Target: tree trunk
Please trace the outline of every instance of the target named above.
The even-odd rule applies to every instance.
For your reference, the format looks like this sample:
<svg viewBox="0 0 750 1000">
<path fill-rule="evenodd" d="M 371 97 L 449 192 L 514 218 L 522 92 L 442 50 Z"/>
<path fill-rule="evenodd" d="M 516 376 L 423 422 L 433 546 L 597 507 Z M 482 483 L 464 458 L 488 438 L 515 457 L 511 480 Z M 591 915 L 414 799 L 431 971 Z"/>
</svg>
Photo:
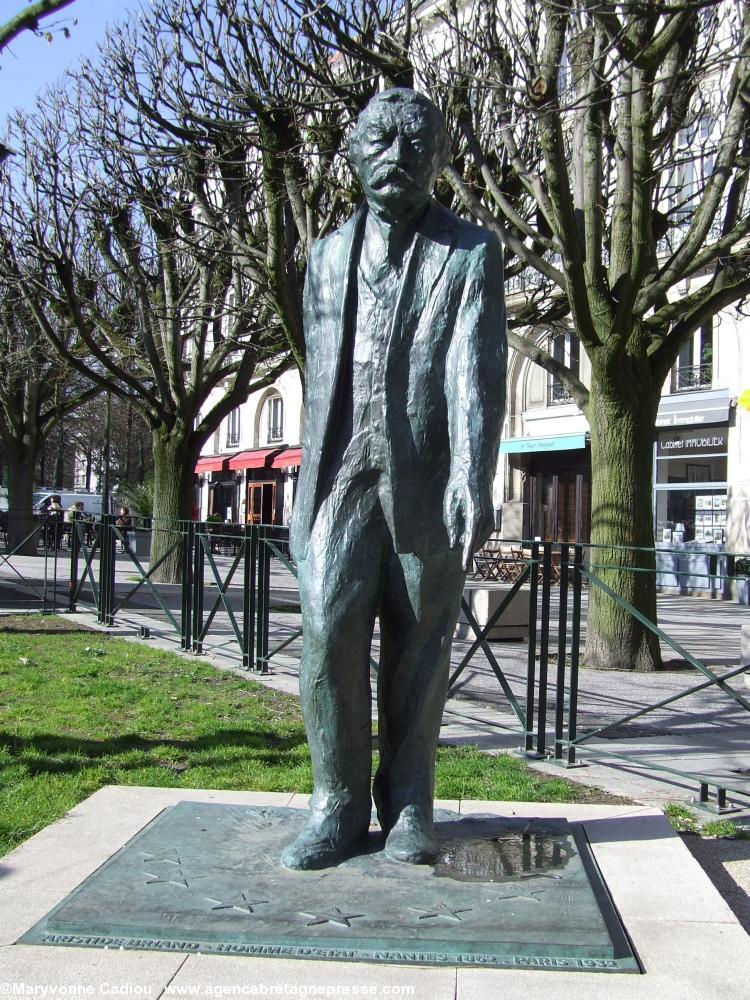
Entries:
<svg viewBox="0 0 750 1000">
<path fill-rule="evenodd" d="M 195 449 L 191 444 L 189 427 L 183 430 L 159 428 L 152 433 L 154 464 L 154 493 L 153 528 L 150 556 L 150 563 L 153 567 L 164 555 L 166 559 L 151 578 L 160 582 L 177 583 L 181 582 L 182 564 L 182 546 L 185 524 L 192 516 L 193 479 L 196 459 Z"/>
<path fill-rule="evenodd" d="M 35 524 L 32 511 L 33 503 L 34 475 L 36 460 L 36 449 L 30 448 L 25 449 L 22 444 L 19 448 L 9 448 L 6 453 L 8 472 L 8 551 L 13 553 L 17 548 L 20 555 L 36 555 L 40 535 L 35 534 L 31 537 Z"/>
<path fill-rule="evenodd" d="M 652 504 L 654 427 L 660 392 L 649 384 L 649 378 L 637 379 L 627 359 L 622 362 L 622 373 L 616 376 L 609 370 L 604 377 L 593 373 L 588 415 L 591 435 L 592 493 L 591 560 L 592 572 L 617 594 L 651 621 L 656 623 L 656 584 Z M 597 669 L 652 671 L 662 667 L 659 640 L 627 610 L 593 583 L 589 587 L 588 618 L 584 665 Z"/>
</svg>

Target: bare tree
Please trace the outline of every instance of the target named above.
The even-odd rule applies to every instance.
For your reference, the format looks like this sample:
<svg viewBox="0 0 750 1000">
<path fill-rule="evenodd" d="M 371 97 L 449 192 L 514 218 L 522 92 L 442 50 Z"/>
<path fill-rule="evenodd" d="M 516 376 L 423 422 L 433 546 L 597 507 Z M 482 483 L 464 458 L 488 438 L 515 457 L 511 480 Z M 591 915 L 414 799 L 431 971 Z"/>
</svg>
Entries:
<svg viewBox="0 0 750 1000">
<path fill-rule="evenodd" d="M 49 101 L 33 122 L 18 120 L 18 140 L 25 164 L 26 210 L 16 214 L 19 226 L 30 234 L 34 250 L 46 263 L 44 293 L 70 313 L 77 331 L 79 356 L 68 350 L 69 360 L 83 368 L 94 358 L 95 376 L 138 406 L 153 428 L 157 515 L 163 514 L 189 511 L 188 483 L 198 448 L 222 418 L 251 391 L 272 380 L 291 357 L 303 368 L 302 289 L 307 252 L 312 241 L 336 224 L 352 199 L 352 179 L 342 148 L 348 126 L 378 84 L 369 70 L 352 85 L 347 56 L 336 69 L 330 65 L 328 48 L 299 34 L 297 20 L 271 4 L 226 0 L 168 0 L 110 35 L 103 53 L 104 67 L 86 66 L 77 77 L 73 114 L 62 110 L 63 101 Z M 27 282 L 25 290 L 32 307 L 40 287 Z M 36 309 L 37 322 L 51 336 L 41 309 Z M 299 73 L 306 61 L 316 69 L 308 78 Z M 216 403 L 218 386 L 227 390 Z"/>
<path fill-rule="evenodd" d="M 384 47 L 403 78 L 412 67 L 416 79 L 444 108 L 454 139 L 455 159 L 444 175 L 462 208 L 497 234 L 506 250 L 507 274 L 523 290 L 511 303 L 511 346 L 555 375 L 588 418 L 591 432 L 592 482 L 592 541 L 604 583 L 652 621 L 656 620 L 652 499 L 652 457 L 656 415 L 662 386 L 685 341 L 710 318 L 750 293 L 747 186 L 750 157 L 750 6 L 747 2 L 573 3 L 547 0 L 404 5 L 373 45 L 363 46 L 358 33 L 363 10 L 379 4 L 320 4 L 286 0 L 307 31 L 382 71 Z M 585 661 L 591 667 L 650 670 L 661 663 L 657 639 L 634 616 L 599 589 L 591 588 Z M 591 386 L 537 343 L 539 329 L 560 321 L 572 326 L 592 365 Z"/>
<path fill-rule="evenodd" d="M 87 65 L 75 82 L 75 96 L 48 96 L 33 118 L 16 117 L 10 142 L 20 152 L 5 191 L 4 241 L 13 276 L 40 330 L 70 367 L 120 396 L 140 412 L 151 428 L 155 469 L 155 516 L 162 523 L 191 517 L 193 473 L 199 450 L 223 418 L 255 389 L 270 383 L 288 362 L 278 322 L 262 304 L 232 251 L 223 229 L 204 224 L 201 207 L 208 202 L 219 217 L 226 207 L 230 185 L 223 184 L 221 169 L 239 185 L 243 198 L 251 204 L 255 185 L 245 163 L 230 154 L 216 157 L 220 168 L 207 176 L 206 161 L 195 144 L 166 149 L 162 134 L 137 113 L 130 113 L 118 88 L 123 79 L 109 68 Z M 151 562 L 161 561 L 174 541 L 173 527 L 155 533 Z M 180 558 L 175 551 L 162 564 L 161 579 L 177 578 Z M 56 313 L 64 316 L 72 335 L 63 339 L 53 319 Z M 28 269 L 17 250 L 22 245 L 42 266 Z"/>
<path fill-rule="evenodd" d="M 77 480 L 84 490 L 91 491 L 96 481 L 101 490 L 104 477 L 106 442 L 102 432 L 109 418 L 110 432 L 110 484 L 133 487 L 147 479 L 153 480 L 153 462 L 150 430 L 141 413 L 133 406 L 132 401 L 123 399 L 119 396 L 111 396 L 108 417 L 106 400 L 103 394 L 77 410 L 65 423 L 65 450 L 75 453 L 78 459 Z"/>
<path fill-rule="evenodd" d="M 455 118 L 478 181 L 470 187 L 455 171 L 447 177 L 465 205 L 504 239 L 516 269 L 543 275 L 546 303 L 533 302 L 516 317 L 525 324 L 512 339 L 514 347 L 558 376 L 587 417 L 591 432 L 592 490 L 592 542 L 603 582 L 653 622 L 656 618 L 652 500 L 652 452 L 656 415 L 663 384 L 686 340 L 713 316 L 750 293 L 746 196 L 750 147 L 750 5 L 710 3 L 587 5 L 581 8 L 544 1 L 507 9 L 487 8 L 484 37 L 478 30 L 466 37 L 455 21 L 452 35 L 466 54 L 464 94 L 473 96 L 481 81 L 487 89 L 479 101 L 464 101 Z M 591 588 L 585 661 L 589 667 L 651 669 L 661 664 L 658 640 L 629 611 L 598 588 Z M 538 348 L 527 331 L 543 319 L 551 303 L 553 312 L 569 317 L 592 366 L 591 386 L 587 392 L 575 373 Z M 504 174 L 512 176 L 516 191 L 503 190 Z"/>
<path fill-rule="evenodd" d="M 261 301 L 277 317 L 296 363 L 303 370 L 302 290 L 306 260 L 311 243 L 340 222 L 357 191 L 344 150 L 349 125 L 378 87 L 378 76 L 356 58 L 340 52 L 332 62 L 330 45 L 301 30 L 298 13 L 264 0 L 166 0 L 141 18 L 139 49 L 127 44 L 124 31 L 118 35 L 116 64 L 126 101 L 158 130 L 170 155 L 187 147 L 199 149 L 208 178 L 220 177 L 228 196 L 219 211 L 210 197 L 199 198 L 203 223 L 229 235 L 230 251 L 239 259 Z M 239 182 L 244 178 L 255 190 L 251 202 Z M 229 162 L 244 164 L 244 175 L 226 170 Z M 376 32 L 367 21 L 368 38 Z"/>
</svg>

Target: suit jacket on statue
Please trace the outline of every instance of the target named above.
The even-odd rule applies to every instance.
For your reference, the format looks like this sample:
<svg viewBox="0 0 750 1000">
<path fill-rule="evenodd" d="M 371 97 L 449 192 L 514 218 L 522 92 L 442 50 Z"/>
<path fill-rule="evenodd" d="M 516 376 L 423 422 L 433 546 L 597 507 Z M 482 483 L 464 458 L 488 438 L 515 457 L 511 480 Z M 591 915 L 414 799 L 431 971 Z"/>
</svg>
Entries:
<svg viewBox="0 0 750 1000">
<path fill-rule="evenodd" d="M 406 258 L 388 336 L 385 387 L 385 432 L 388 442 L 391 528 L 397 551 L 421 554 L 446 550 L 449 546 L 443 515 L 443 500 L 449 477 L 463 477 L 490 510 L 505 398 L 506 342 L 501 250 L 495 236 L 430 201 Z M 291 531 L 290 548 L 295 559 L 302 559 L 317 510 L 335 478 L 335 460 L 339 453 L 344 394 L 351 391 L 351 356 L 356 310 L 356 272 L 367 209 L 363 205 L 343 227 L 313 245 L 308 263 L 304 300 L 306 357 L 303 454 Z"/>
</svg>

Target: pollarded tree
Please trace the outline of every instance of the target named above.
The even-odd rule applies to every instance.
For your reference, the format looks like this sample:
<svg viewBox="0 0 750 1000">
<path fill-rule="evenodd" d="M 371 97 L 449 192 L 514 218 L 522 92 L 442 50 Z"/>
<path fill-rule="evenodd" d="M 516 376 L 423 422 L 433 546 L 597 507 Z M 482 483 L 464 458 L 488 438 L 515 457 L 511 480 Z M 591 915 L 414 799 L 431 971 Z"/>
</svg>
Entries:
<svg viewBox="0 0 750 1000">
<path fill-rule="evenodd" d="M 750 3 L 706 0 L 572 4 L 567 0 L 514 0 L 502 5 L 488 2 L 405 5 L 377 47 L 365 52 L 357 36 L 361 4 L 348 2 L 344 19 L 337 4 L 287 0 L 287 5 L 306 15 L 303 29 L 357 54 L 379 72 L 383 43 L 444 109 L 453 135 L 455 159 L 444 175 L 463 209 L 498 234 L 506 250 L 507 275 L 526 283 L 511 311 L 510 345 L 557 376 L 586 415 L 591 429 L 592 489 L 592 535 L 598 565 L 604 582 L 653 622 L 656 618 L 652 511 L 652 458 L 656 415 L 662 386 L 685 341 L 710 318 L 750 293 L 748 183 L 750 160 Z M 585 660 L 590 667 L 649 670 L 661 665 L 658 641 L 635 618 L 595 587 L 591 589 Z M 591 362 L 591 387 L 584 386 L 574 371 L 539 347 L 534 336 L 540 327 L 562 320 L 572 325 Z"/>
<path fill-rule="evenodd" d="M 157 513 L 176 510 L 178 492 L 186 514 L 195 451 L 221 418 L 253 389 L 274 378 L 290 354 L 303 366 L 302 287 L 308 245 L 337 221 L 350 196 L 349 176 L 341 149 L 347 126 L 378 83 L 368 74 L 355 86 L 347 85 L 329 65 L 327 48 L 303 50 L 319 68 L 306 80 L 292 61 L 275 58 L 274 41 L 301 55 L 295 21 L 278 17 L 274 5 L 225 0 L 195 4 L 186 0 L 168 0 L 108 37 L 102 67 L 86 66 L 79 75 L 71 113 L 49 102 L 34 123 L 19 123 L 26 166 L 26 210 L 16 214 L 48 268 L 42 301 L 54 302 L 73 316 L 83 352 L 95 359 L 99 379 L 140 407 L 153 429 Z M 212 405 L 219 385 L 229 387 L 217 405 Z M 189 371 L 174 362 L 177 356 L 191 361 Z M 201 421 L 193 428 L 200 398 Z M 33 303 L 35 287 L 26 289 Z"/>
<path fill-rule="evenodd" d="M 337 225 L 349 211 L 356 187 L 346 157 L 346 137 L 350 124 L 378 87 L 377 77 L 354 55 L 339 51 L 333 61 L 329 44 L 304 31 L 298 12 L 267 0 L 163 0 L 142 16 L 139 26 L 141 45 L 134 48 L 125 29 L 118 33 L 111 50 L 125 100 L 162 135 L 162 142 L 173 152 L 191 145 L 200 149 L 207 177 L 220 177 L 230 194 L 218 209 L 206 190 L 199 201 L 203 223 L 225 234 L 260 300 L 278 320 L 296 363 L 303 371 L 302 290 L 307 256 L 311 243 Z M 364 41 L 372 41 L 396 4 L 391 0 L 372 16 L 368 14 L 360 24 Z M 251 201 L 226 166 L 233 161 L 244 163 L 257 188 Z M 165 38 L 170 39 L 171 67 L 166 59 Z"/>
<path fill-rule="evenodd" d="M 652 499 L 652 455 L 656 415 L 663 384 L 685 341 L 713 316 L 750 293 L 749 216 L 746 198 L 750 149 L 750 4 L 743 3 L 668 3 L 573 4 L 542 1 L 483 9 L 481 24 L 465 34 L 456 19 L 450 32 L 464 56 L 459 75 L 453 75 L 452 106 L 473 182 L 451 170 L 447 177 L 467 208 L 500 235 L 510 252 L 511 268 L 542 275 L 547 301 L 531 300 L 515 319 L 536 327 L 547 310 L 569 317 L 591 363 L 590 389 L 519 331 L 511 340 L 514 347 L 558 376 L 585 414 L 591 431 L 592 495 L 592 544 L 597 546 L 595 561 L 605 583 L 651 620 L 656 620 Z M 658 641 L 639 621 L 597 587 L 591 587 L 585 660 L 589 667 L 649 670 L 661 665 Z"/>
<path fill-rule="evenodd" d="M 252 392 L 273 380 L 289 361 L 278 323 L 261 304 L 221 230 L 202 223 L 200 202 L 208 197 L 220 213 L 229 193 L 218 172 L 207 177 L 204 159 L 195 145 L 167 151 L 150 124 L 136 114 L 128 114 L 114 72 L 88 65 L 76 81 L 76 95 L 47 96 L 33 117 L 16 117 L 8 143 L 19 152 L 3 193 L 3 236 L 13 275 L 40 330 L 67 364 L 133 405 L 150 426 L 154 453 L 155 515 L 159 524 L 191 518 L 194 466 L 203 444 L 225 416 Z M 232 159 L 221 163 L 251 204 L 256 184 L 245 163 Z M 175 540 L 166 525 L 154 533 L 151 560 L 158 563 Z M 180 563 L 176 551 L 163 562 L 160 579 L 177 579 Z M 62 316 L 73 335 L 63 340 L 53 318 Z M 34 258 L 40 266 L 26 268 L 24 261 Z"/>
</svg>

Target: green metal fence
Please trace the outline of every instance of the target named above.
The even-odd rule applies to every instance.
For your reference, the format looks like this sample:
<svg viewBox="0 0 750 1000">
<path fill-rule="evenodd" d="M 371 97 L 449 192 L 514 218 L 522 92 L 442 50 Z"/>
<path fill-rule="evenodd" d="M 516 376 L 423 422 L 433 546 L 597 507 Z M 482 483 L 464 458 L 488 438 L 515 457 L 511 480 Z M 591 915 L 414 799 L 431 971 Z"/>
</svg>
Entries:
<svg viewBox="0 0 750 1000">
<path fill-rule="evenodd" d="M 505 542 L 496 538 L 495 571 L 483 586 L 501 591 L 497 607 L 481 625 L 465 597 L 462 611 L 472 638 L 449 679 L 452 693 L 464 682 L 469 664 L 494 676 L 517 727 L 522 751 L 570 767 L 591 755 L 625 761 L 694 783 L 705 802 L 713 785 L 717 808 L 726 808 L 728 794 L 750 796 L 745 784 L 607 749 L 600 741 L 614 730 L 707 691 L 721 692 L 744 717 L 750 710 L 750 698 L 735 685 L 750 666 L 716 670 L 632 606 L 604 578 L 608 572 L 630 566 L 634 550 L 545 542 Z M 229 525 L 191 522 L 137 523 L 129 532 L 118 526 L 113 515 L 66 525 L 41 522 L 11 551 L 0 552 L 0 606 L 53 611 L 91 610 L 105 627 L 131 622 L 145 638 L 156 627 L 174 636 L 183 650 L 198 654 L 233 645 L 245 670 L 265 673 L 302 638 L 298 602 L 293 593 L 295 568 L 288 555 L 288 530 L 271 525 Z M 644 704 L 602 724 L 583 727 L 581 696 L 587 597 L 595 588 L 618 604 L 699 676 L 683 690 Z M 659 574 L 671 584 L 683 573 L 689 575 L 691 589 L 704 577 L 706 592 L 724 596 L 747 580 L 741 575 L 750 564 L 745 553 L 698 552 L 683 570 L 674 560 L 685 559 L 685 548 L 656 550 L 643 550 L 653 568 L 628 568 L 626 572 Z M 504 663 L 504 648 L 489 637 L 513 603 L 522 601 L 527 609 L 528 637 L 525 653 L 525 677 L 510 679 Z M 162 556 L 152 564 L 147 555 L 153 531 L 162 532 Z M 164 584 L 159 571 L 168 563 L 179 567 L 179 583 Z M 284 593 L 275 593 L 271 580 L 281 572 L 289 583 Z M 510 577 L 506 549 L 514 552 Z"/>
</svg>

